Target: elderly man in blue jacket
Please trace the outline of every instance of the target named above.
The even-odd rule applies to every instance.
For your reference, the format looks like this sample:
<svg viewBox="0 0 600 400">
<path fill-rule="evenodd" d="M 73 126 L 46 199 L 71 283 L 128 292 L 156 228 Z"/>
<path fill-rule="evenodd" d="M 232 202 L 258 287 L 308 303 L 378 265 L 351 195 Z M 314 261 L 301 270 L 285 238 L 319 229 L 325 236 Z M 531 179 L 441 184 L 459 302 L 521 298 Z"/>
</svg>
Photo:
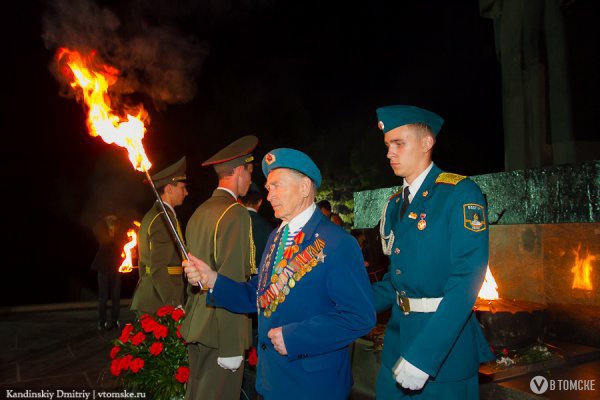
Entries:
<svg viewBox="0 0 600 400">
<path fill-rule="evenodd" d="M 361 251 L 356 240 L 342 229 L 325 218 L 314 203 L 315 193 L 321 182 L 320 170 L 307 155 L 294 149 L 278 148 L 266 154 L 262 162 L 262 169 L 266 177 L 267 199 L 272 205 L 275 216 L 283 221 L 271 234 L 264 251 L 258 275 L 245 283 L 236 282 L 216 273 L 202 261 L 190 254 L 190 260 L 183 263 L 190 284 L 201 284 L 212 291 L 206 302 L 239 313 L 258 312 L 258 344 L 257 391 L 265 400 L 292 399 L 348 399 L 352 385 L 349 345 L 372 329 L 376 322 L 372 294 Z"/>
<path fill-rule="evenodd" d="M 384 209 L 380 225 L 383 250 L 390 258 L 390 269 L 382 280 L 373 285 L 376 310 L 381 311 L 391 308 L 392 312 L 385 333 L 381 367 L 377 381 L 376 394 L 378 399 L 398 399 L 406 397 L 424 399 L 479 399 L 478 372 L 480 362 L 492 360 L 493 356 L 472 309 L 483 281 L 488 260 L 489 234 L 486 206 L 481 190 L 473 181 L 464 176 L 444 172 L 432 162 L 431 153 L 443 121 L 437 114 L 414 106 L 397 105 L 377 108 L 378 124 L 383 133 L 389 161 L 394 174 L 404 178 L 402 190 L 389 198 Z"/>
</svg>

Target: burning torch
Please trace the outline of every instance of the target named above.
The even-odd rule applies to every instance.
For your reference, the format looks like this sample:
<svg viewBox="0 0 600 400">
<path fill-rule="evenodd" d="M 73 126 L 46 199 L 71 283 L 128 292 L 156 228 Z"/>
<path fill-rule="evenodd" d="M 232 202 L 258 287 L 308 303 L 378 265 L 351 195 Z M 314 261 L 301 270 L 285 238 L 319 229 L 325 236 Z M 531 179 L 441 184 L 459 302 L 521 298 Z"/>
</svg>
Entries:
<svg viewBox="0 0 600 400">
<path fill-rule="evenodd" d="M 125 117 L 117 115 L 111 107 L 111 101 L 108 91 L 109 87 L 115 84 L 118 80 L 119 70 L 109 65 L 103 64 L 96 59 L 96 54 L 94 50 L 85 56 L 76 51 L 61 47 L 56 54 L 57 64 L 62 75 L 66 77 L 72 87 L 82 89 L 76 94 L 81 95 L 88 110 L 86 122 L 90 135 L 94 137 L 99 136 L 108 144 L 116 144 L 125 148 L 128 152 L 129 159 L 135 169 L 145 173 L 164 214 L 169 228 L 184 258 L 189 260 L 185 246 L 179 235 L 148 171 L 152 166 L 145 153 L 142 142 L 146 130 L 144 122 L 147 118 L 147 113 L 141 105 L 137 107 L 128 109 Z M 200 281 L 198 285 L 202 288 Z"/>
</svg>

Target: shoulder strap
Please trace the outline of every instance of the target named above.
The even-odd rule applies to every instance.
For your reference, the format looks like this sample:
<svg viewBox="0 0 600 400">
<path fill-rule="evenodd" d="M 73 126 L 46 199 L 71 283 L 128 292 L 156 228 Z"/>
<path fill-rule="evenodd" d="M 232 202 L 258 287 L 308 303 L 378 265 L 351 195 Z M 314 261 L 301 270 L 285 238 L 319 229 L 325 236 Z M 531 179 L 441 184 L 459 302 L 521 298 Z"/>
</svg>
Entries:
<svg viewBox="0 0 600 400">
<path fill-rule="evenodd" d="M 439 175 L 435 181 L 436 184 L 440 184 L 440 183 L 444 184 L 455 185 L 459 183 L 459 182 L 467 177 L 465 176 L 452 173 L 451 173 L 444 172 Z"/>
</svg>

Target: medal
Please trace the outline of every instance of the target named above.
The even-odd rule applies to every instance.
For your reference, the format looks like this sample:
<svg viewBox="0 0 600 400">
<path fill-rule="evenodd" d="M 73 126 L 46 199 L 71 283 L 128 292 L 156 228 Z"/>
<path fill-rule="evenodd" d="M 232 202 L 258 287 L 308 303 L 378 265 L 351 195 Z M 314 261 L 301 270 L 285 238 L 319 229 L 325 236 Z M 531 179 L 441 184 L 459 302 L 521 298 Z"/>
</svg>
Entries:
<svg viewBox="0 0 600 400">
<path fill-rule="evenodd" d="M 425 229 L 427 224 L 424 218 L 427 216 L 425 215 L 427 214 L 424 213 L 420 214 L 420 218 L 421 218 L 417 224 L 417 228 L 420 230 L 424 230 Z"/>
<path fill-rule="evenodd" d="M 295 284 L 296 283 L 295 278 L 290 278 L 288 282 L 289 289 L 290 288 L 294 288 Z"/>
<path fill-rule="evenodd" d="M 270 317 L 272 313 L 270 309 L 266 308 L 265 307 L 263 314 L 266 318 L 269 318 Z"/>
</svg>

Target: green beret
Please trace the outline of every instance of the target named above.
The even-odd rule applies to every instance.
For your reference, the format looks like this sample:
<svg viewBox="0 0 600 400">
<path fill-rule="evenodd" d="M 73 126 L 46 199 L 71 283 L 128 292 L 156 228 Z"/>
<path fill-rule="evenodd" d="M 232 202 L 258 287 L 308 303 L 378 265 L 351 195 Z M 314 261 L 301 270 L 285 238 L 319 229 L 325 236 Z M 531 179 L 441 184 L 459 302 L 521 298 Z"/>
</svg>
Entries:
<svg viewBox="0 0 600 400">
<path fill-rule="evenodd" d="M 440 116 L 430 111 L 413 106 L 407 105 L 393 105 L 378 108 L 376 111 L 378 119 L 378 125 L 379 129 L 386 133 L 398 127 L 409 124 L 420 123 L 429 126 L 434 135 L 437 135 L 444 121 Z"/>
<path fill-rule="evenodd" d="M 236 167 L 245 164 L 250 163 L 255 159 L 251 153 L 254 150 L 258 143 L 258 138 L 253 135 L 247 135 L 233 142 L 202 163 L 202 166 L 213 166 L 217 172 L 227 170 L 231 170 Z"/>
<path fill-rule="evenodd" d="M 266 178 L 270 171 L 279 168 L 286 168 L 295 170 L 303 174 L 311 179 L 315 183 L 316 187 L 319 187 L 322 179 L 321 174 L 319 169 L 309 156 L 302 152 L 294 149 L 286 148 L 279 148 L 269 152 L 263 157 L 262 164 L 262 169 Z"/>
<path fill-rule="evenodd" d="M 186 158 L 184 155 L 180 160 L 151 176 L 152 181 L 153 181 L 156 188 L 160 188 L 170 183 L 174 183 L 184 181 L 186 180 Z M 143 182 L 148 183 L 147 179 Z"/>
</svg>

